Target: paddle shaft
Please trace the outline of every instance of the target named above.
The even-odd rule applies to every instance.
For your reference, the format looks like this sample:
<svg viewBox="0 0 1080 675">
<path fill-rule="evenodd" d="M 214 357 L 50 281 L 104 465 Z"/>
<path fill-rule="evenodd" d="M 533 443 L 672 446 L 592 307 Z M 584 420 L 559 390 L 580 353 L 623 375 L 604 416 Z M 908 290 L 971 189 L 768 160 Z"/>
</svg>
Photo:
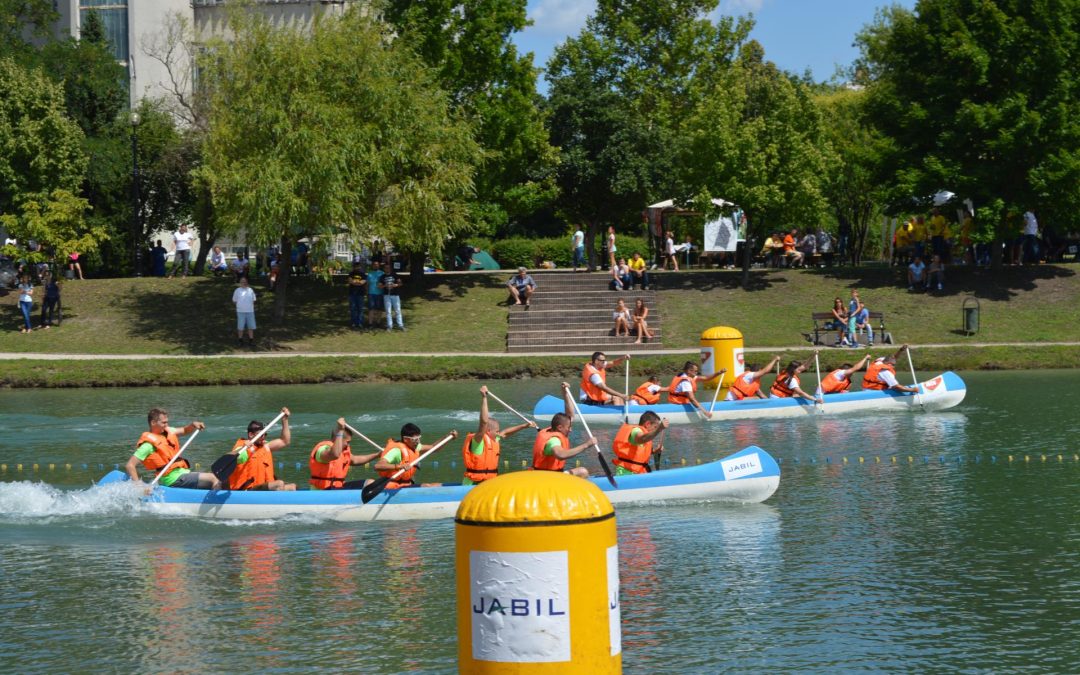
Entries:
<svg viewBox="0 0 1080 675">
<path fill-rule="evenodd" d="M 594 442 L 592 446 L 596 449 L 599 461 L 606 476 L 612 486 L 617 487 L 615 479 L 603 455 L 598 443 Z M 567 396 L 573 405 L 577 415 L 581 420 L 585 431 L 589 438 L 593 436 L 585 418 L 581 413 L 577 403 L 572 396 Z"/>
<path fill-rule="evenodd" d="M 365 486 L 361 491 L 361 497 L 362 503 L 367 503 L 384 490 L 386 485 L 391 481 L 401 476 L 405 471 L 417 466 L 427 457 L 442 447 L 455 437 L 453 434 L 448 434 L 407 466 L 400 469 L 390 476 L 384 476 Z"/>
<path fill-rule="evenodd" d="M 527 423 L 535 422 L 519 412 L 489 390 L 488 391 L 488 396 L 494 399 L 509 411 L 517 416 Z"/>
<path fill-rule="evenodd" d="M 169 472 L 174 463 L 179 459 L 182 454 L 192 442 L 201 430 L 196 429 L 189 439 L 188 439 L 178 451 L 154 478 L 148 486 L 152 487 L 157 484 L 160 479 Z"/>
<path fill-rule="evenodd" d="M 357 436 L 367 442 L 380 452 L 384 449 L 361 432 L 350 425 L 346 423 L 346 427 L 352 435 Z"/>
<path fill-rule="evenodd" d="M 625 363 L 624 399 L 624 422 L 629 423 L 629 390 L 630 368 L 630 363 L 628 358 Z"/>
<path fill-rule="evenodd" d="M 653 461 L 655 470 L 660 470 L 660 456 L 664 448 L 663 443 L 666 432 L 666 428 L 662 428 L 655 444 L 656 449 L 653 453 Z M 646 467 L 648 469 L 647 464 Z"/>
<path fill-rule="evenodd" d="M 709 409 L 711 415 L 713 411 L 718 397 L 719 392 L 722 387 L 723 376 L 721 375 L 719 379 L 716 384 L 716 387 L 714 391 L 714 395 Z"/>
<path fill-rule="evenodd" d="M 909 366 L 913 380 L 913 385 L 916 389 L 916 394 L 915 394 L 917 403 L 924 409 L 925 409 L 922 402 L 921 391 L 914 370 L 910 347 L 905 350 L 908 358 Z"/>
<path fill-rule="evenodd" d="M 820 406 L 819 410 L 824 413 L 824 392 L 822 391 L 821 384 L 820 367 L 819 356 L 817 352 L 814 353 L 817 378 L 817 391 L 821 392 L 820 401 L 818 404 Z"/>
<path fill-rule="evenodd" d="M 267 425 L 252 438 L 247 441 L 238 451 L 227 453 L 213 463 L 211 467 L 211 472 L 222 482 L 226 481 L 235 469 L 238 458 L 239 452 L 249 449 L 285 416 L 285 412 L 281 412 Z"/>
</svg>

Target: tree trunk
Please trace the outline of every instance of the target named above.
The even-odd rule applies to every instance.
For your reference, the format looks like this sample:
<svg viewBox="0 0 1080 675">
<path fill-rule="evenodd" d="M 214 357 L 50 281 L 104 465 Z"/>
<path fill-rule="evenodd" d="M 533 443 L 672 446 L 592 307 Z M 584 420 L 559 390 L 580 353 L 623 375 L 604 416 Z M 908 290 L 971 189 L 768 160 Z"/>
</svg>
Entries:
<svg viewBox="0 0 1080 675">
<path fill-rule="evenodd" d="M 995 272 L 1000 272 L 1003 267 L 1004 249 L 1006 242 L 999 238 L 995 237 L 991 244 L 991 269 Z"/>
<path fill-rule="evenodd" d="M 419 290 L 423 288 L 424 282 L 424 264 L 426 257 L 424 252 L 409 251 L 408 253 L 409 275 L 409 287 L 414 290 Z"/>
<path fill-rule="evenodd" d="M 760 228 L 755 227 L 756 218 L 752 218 L 749 212 L 743 211 L 747 221 L 746 238 L 744 244 L 742 270 L 742 279 L 741 283 L 744 289 L 749 289 L 751 263 L 753 258 L 753 249 L 756 248 L 754 236 L 755 230 Z"/>
<path fill-rule="evenodd" d="M 596 237 L 599 232 L 601 226 L 601 222 L 591 221 L 587 221 L 586 226 L 585 239 L 587 266 L 589 272 L 595 271 L 598 267 L 597 262 L 597 254 L 595 244 Z"/>
<path fill-rule="evenodd" d="M 287 290 L 291 267 L 291 253 L 293 241 L 289 238 L 283 237 L 281 241 L 278 263 L 278 274 L 274 288 L 274 305 L 272 318 L 274 326 L 283 326 L 286 312 Z M 271 274 L 273 270 L 268 270 Z"/>
<path fill-rule="evenodd" d="M 219 235 L 214 221 L 212 201 L 208 190 L 204 190 L 198 206 L 195 224 L 200 244 L 193 271 L 193 276 L 202 276 L 206 260 Z"/>
</svg>

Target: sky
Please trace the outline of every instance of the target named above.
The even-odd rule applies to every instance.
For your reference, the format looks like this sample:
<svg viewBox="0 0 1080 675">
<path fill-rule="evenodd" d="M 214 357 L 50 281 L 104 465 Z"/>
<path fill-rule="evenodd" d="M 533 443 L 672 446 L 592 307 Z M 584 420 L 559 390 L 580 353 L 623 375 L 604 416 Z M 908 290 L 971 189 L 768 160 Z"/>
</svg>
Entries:
<svg viewBox="0 0 1080 675">
<path fill-rule="evenodd" d="M 837 65 L 849 66 L 859 54 L 853 44 L 855 35 L 867 24 L 873 21 L 877 8 L 891 3 L 913 8 L 916 0 L 738 0 L 720 0 L 717 12 L 726 15 L 742 16 L 753 13 L 756 25 L 751 34 L 764 48 L 767 59 L 773 61 L 782 69 L 800 74 L 809 68 L 815 81 L 827 81 L 834 74 Z M 557 45 L 580 31 L 586 19 L 595 10 L 595 0 L 528 0 L 528 16 L 534 24 L 515 36 L 514 42 L 521 52 L 534 52 L 534 64 L 543 68 Z M 541 78 L 538 84 L 542 91 L 546 91 L 546 82 Z"/>
</svg>

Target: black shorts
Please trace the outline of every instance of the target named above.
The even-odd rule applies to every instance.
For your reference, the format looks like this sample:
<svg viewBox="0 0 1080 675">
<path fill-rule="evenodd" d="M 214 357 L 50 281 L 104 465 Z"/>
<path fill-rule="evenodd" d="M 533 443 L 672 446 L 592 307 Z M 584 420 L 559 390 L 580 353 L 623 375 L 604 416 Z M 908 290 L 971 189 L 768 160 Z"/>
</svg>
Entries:
<svg viewBox="0 0 1080 675">
<path fill-rule="evenodd" d="M 200 473 L 194 471 L 190 471 L 182 475 L 168 487 L 190 489 L 200 489 L 199 480 Z"/>
</svg>

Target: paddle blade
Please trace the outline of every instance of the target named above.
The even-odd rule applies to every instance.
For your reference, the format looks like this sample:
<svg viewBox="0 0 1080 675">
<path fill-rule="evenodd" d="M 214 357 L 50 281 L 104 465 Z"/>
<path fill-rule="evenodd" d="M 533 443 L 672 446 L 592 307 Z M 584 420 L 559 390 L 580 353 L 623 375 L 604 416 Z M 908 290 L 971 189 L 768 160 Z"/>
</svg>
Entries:
<svg viewBox="0 0 1080 675">
<path fill-rule="evenodd" d="M 361 491 L 361 499 L 364 504 L 368 503 L 384 490 L 390 479 L 388 476 L 383 476 L 364 486 Z"/>
<path fill-rule="evenodd" d="M 606 477 L 612 486 L 617 488 L 618 487 L 615 479 L 603 455 L 598 453 L 598 458 Z"/>
<path fill-rule="evenodd" d="M 226 483 L 236 467 L 238 456 L 230 453 L 222 456 L 211 465 L 211 471 L 222 483 Z"/>
</svg>

